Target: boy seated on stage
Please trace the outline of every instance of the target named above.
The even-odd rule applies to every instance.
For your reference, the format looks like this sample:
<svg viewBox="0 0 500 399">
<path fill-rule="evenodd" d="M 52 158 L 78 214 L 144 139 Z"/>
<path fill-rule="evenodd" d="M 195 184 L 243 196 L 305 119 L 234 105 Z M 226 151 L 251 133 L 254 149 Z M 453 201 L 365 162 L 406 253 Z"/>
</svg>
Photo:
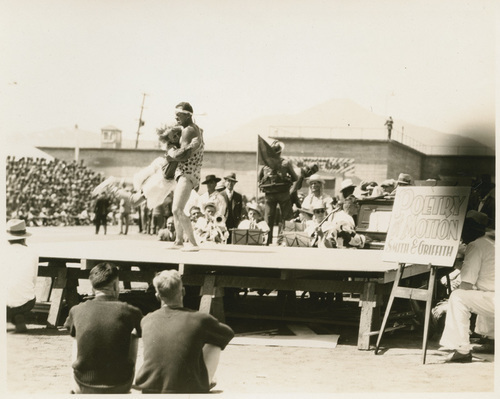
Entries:
<svg viewBox="0 0 500 399">
<path fill-rule="evenodd" d="M 234 336 L 233 330 L 207 313 L 191 310 L 183 307 L 184 288 L 179 272 L 175 270 L 164 270 L 154 278 L 153 283 L 156 290 L 156 295 L 162 304 L 161 308 L 145 316 L 141 323 L 143 335 L 144 356 L 144 362 L 136 377 L 135 387 L 145 393 L 207 393 L 215 385 L 213 378 L 219 362 L 220 353 Z"/>
<path fill-rule="evenodd" d="M 205 211 L 204 215 L 199 217 L 193 227 L 198 241 L 199 243 L 208 242 L 223 243 L 225 244 L 229 235 L 225 222 L 224 217 L 218 214 L 217 203 L 210 201 L 203 205 L 204 211 Z"/>
<path fill-rule="evenodd" d="M 131 388 L 134 376 L 137 351 L 137 339 L 141 334 L 141 326 L 142 312 L 137 308 L 118 300 L 119 292 L 119 284 L 118 267 L 109 263 L 104 262 L 95 266 L 90 272 L 89 278 L 95 294 L 95 298 L 79 304 L 71 308 L 65 326 L 76 340 L 73 355 L 74 388 L 72 393 L 128 393 Z"/>
</svg>

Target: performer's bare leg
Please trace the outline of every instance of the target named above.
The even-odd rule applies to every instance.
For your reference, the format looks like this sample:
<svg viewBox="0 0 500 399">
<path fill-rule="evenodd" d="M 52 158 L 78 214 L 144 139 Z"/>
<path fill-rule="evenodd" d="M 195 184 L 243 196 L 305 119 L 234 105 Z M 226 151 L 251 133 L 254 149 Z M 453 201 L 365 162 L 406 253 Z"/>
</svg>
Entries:
<svg viewBox="0 0 500 399">
<path fill-rule="evenodd" d="M 197 246 L 192 225 L 189 217 L 185 214 L 184 209 L 190 197 L 191 191 L 193 188 L 192 182 L 183 176 L 180 176 L 178 180 L 175 188 L 173 197 L 172 210 L 174 218 L 174 223 L 177 234 L 176 244 L 182 245 L 182 241 L 185 234 L 192 245 Z"/>
</svg>

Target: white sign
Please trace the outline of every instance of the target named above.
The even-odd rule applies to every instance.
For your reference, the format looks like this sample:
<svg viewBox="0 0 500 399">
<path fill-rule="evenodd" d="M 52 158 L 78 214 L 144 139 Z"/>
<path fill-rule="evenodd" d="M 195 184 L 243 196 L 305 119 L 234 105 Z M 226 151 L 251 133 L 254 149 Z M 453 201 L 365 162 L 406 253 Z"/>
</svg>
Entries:
<svg viewBox="0 0 500 399">
<path fill-rule="evenodd" d="M 469 197 L 470 187 L 445 187 L 441 186 L 429 187 L 411 187 L 398 187 L 395 199 L 388 232 L 384 249 L 383 260 L 402 263 L 425 264 L 431 264 L 435 266 L 453 266 L 457 254 Z"/>
</svg>

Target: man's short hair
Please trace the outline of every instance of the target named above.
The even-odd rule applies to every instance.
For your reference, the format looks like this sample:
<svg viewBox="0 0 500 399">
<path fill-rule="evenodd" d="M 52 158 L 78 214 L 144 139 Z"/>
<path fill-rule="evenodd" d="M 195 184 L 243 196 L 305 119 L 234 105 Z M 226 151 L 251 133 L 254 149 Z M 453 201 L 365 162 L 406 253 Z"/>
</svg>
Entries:
<svg viewBox="0 0 500 399">
<path fill-rule="evenodd" d="M 119 278 L 119 270 L 117 266 L 113 264 L 107 262 L 103 262 L 98 264 L 90 270 L 89 279 L 93 288 L 97 289 L 105 287 L 114 281 L 114 280 Z"/>
<path fill-rule="evenodd" d="M 182 279 L 180 273 L 176 270 L 164 270 L 159 273 L 155 276 L 153 280 L 153 284 L 159 296 L 168 300 L 171 300 L 175 299 L 179 292 L 182 292 L 182 286 L 183 288 Z"/>
</svg>

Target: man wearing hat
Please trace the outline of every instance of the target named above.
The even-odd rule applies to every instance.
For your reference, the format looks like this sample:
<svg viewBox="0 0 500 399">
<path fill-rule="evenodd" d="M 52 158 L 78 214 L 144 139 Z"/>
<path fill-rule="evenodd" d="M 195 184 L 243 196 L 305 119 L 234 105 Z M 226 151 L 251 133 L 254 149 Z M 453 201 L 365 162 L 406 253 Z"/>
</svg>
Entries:
<svg viewBox="0 0 500 399">
<path fill-rule="evenodd" d="M 260 170 L 258 175 L 259 187 L 265 194 L 265 219 L 271 230 L 269 234 L 267 244 L 271 244 L 273 236 L 272 232 L 276 221 L 277 207 L 279 205 L 281 213 L 281 218 L 278 222 L 293 220 L 293 211 L 290 190 L 294 182 L 299 179 L 290 160 L 283 159 L 281 155 L 285 145 L 281 141 L 276 141 L 271 144 L 271 148 L 275 151 L 278 161 L 272 168 L 265 164 Z"/>
<path fill-rule="evenodd" d="M 460 274 L 461 280 L 459 288 L 453 291 L 450 295 L 444 330 L 440 342 L 443 347 L 454 350 L 446 362 L 467 363 L 472 361 L 472 351 L 474 351 L 470 344 L 469 334 L 471 313 L 477 314 L 475 332 L 491 340 L 494 338 L 494 312 L 495 290 L 495 250 L 493 240 L 485 235 L 488 219 L 487 215 L 471 209 L 466 215 L 462 235 L 463 242 L 467 245 L 464 259 Z"/>
<path fill-rule="evenodd" d="M 236 174 L 233 172 L 224 177 L 225 183 L 225 189 L 221 193 L 225 200 L 227 205 L 226 211 L 224 215 L 226 220 L 226 226 L 228 230 L 235 228 L 239 225 L 242 219 L 244 214 L 246 214 L 245 209 L 243 205 L 243 200 L 242 195 L 234 190 L 234 186 L 238 181 L 236 178 Z M 227 243 L 231 243 L 231 235 L 229 235 Z"/>
<path fill-rule="evenodd" d="M 395 183 L 394 179 L 386 179 L 380 185 L 383 190 L 383 194 L 388 195 L 389 195 L 394 191 L 395 187 Z"/>
<path fill-rule="evenodd" d="M 342 180 L 341 187 L 341 205 L 344 211 L 347 213 L 353 218 L 355 225 L 357 224 L 357 219 L 359 207 L 358 203 L 358 199 L 354 195 L 354 191 L 356 186 L 350 178 Z"/>
<path fill-rule="evenodd" d="M 16 333 L 22 333 L 27 331 L 25 320 L 25 316 L 34 306 L 36 301 L 35 296 L 35 291 L 38 268 L 38 255 L 27 247 L 26 240 L 31 234 L 26 231 L 25 220 L 13 219 L 7 222 L 7 240 L 8 244 L 3 255 L 6 256 L 6 263 L 9 268 L 6 274 L 7 282 L 7 292 L 6 296 L 7 314 L 7 320 L 14 324 Z"/>
<path fill-rule="evenodd" d="M 199 199 L 198 206 L 203 210 L 206 203 L 210 202 L 214 202 L 216 205 L 218 214 L 225 215 L 226 211 L 227 204 L 225 199 L 220 192 L 217 191 L 216 188 L 217 183 L 221 181 L 221 178 L 217 177 L 213 174 L 209 174 L 201 184 L 207 185 L 207 192 L 201 195 Z"/>
<path fill-rule="evenodd" d="M 302 202 L 302 207 L 312 210 L 313 204 L 322 203 L 324 207 L 328 212 L 332 210 L 332 198 L 328 195 L 324 193 L 324 187 L 325 181 L 317 174 L 313 174 L 308 178 L 309 186 L 309 193 Z"/>
</svg>

